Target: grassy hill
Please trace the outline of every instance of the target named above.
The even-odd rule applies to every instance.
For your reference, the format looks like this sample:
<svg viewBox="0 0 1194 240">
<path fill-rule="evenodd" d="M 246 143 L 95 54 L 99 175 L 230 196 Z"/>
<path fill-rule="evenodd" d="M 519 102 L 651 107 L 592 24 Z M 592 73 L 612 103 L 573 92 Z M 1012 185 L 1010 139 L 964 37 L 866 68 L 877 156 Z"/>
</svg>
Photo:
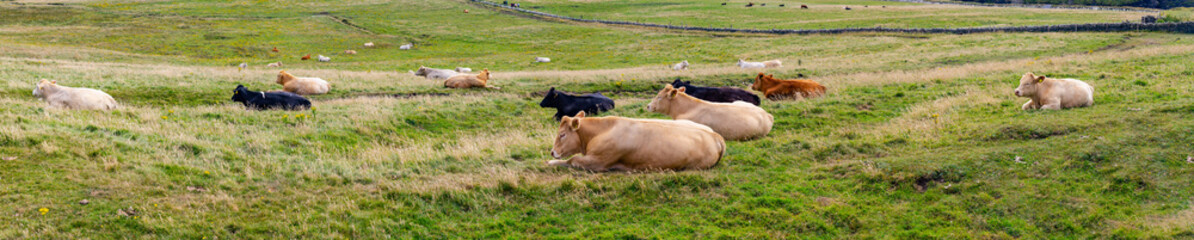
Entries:
<svg viewBox="0 0 1194 240">
<path fill-rule="evenodd" d="M 0 238 L 888 238 L 903 239 L 942 238 L 1194 238 L 1194 165 L 1185 159 L 1194 152 L 1194 88 L 1189 85 L 1194 40 L 1187 35 L 1158 33 L 1004 33 L 961 35 L 903 35 L 869 34 L 787 36 L 714 34 L 561 23 L 504 14 L 461 1 L 73 1 L 57 6 L 41 1 L 0 3 L 0 133 L 0 157 L 17 157 L 0 161 Z M 591 173 L 545 166 L 557 125 L 537 103 L 549 87 L 578 92 L 600 91 L 616 100 L 618 107 L 607 115 L 666 119 L 644 107 L 664 83 L 678 77 L 704 85 L 747 87 L 757 70 L 740 70 L 732 64 L 738 59 L 783 59 L 784 67 L 766 71 L 788 79 L 802 73 L 830 88 L 828 96 L 800 101 L 764 101 L 763 105 L 778 121 L 768 138 L 730 143 L 723 162 L 712 170 L 656 173 Z M 951 26 L 1078 22 L 1094 18 L 1117 22 L 1125 13 L 1027 10 L 1033 18 L 1001 17 L 997 12 L 1019 9 L 948 7 L 953 14 L 983 16 L 985 23 L 961 23 L 927 16 L 906 18 L 945 7 L 884 2 L 891 14 L 865 14 L 852 21 L 831 13 L 811 18 L 845 25 L 878 22 L 911 26 Z M 333 82 L 331 94 L 311 97 L 316 109 L 301 112 L 247 111 L 228 99 L 237 83 L 255 90 L 280 89 L 266 63 L 278 61 L 294 75 L 320 77 Z M 1021 74 L 1029 71 L 1049 76 L 1081 78 L 1096 87 L 1095 107 L 1060 111 L 1020 111 L 1024 99 L 1011 94 Z M 744 9 L 719 12 L 717 7 L 672 8 L 676 1 L 642 1 L 644 7 L 619 7 L 620 1 L 529 1 L 522 4 L 555 13 L 601 12 L 612 18 L 706 11 L 710 22 Z M 112 112 L 50 110 L 30 93 L 37 79 L 56 79 L 62 85 L 103 89 L 124 105 Z M 419 66 L 489 68 L 501 90 L 447 90 L 439 82 L 412 77 L 407 71 Z M 767 18 L 765 25 L 831 27 L 794 23 L 809 17 Z M 307 53 L 334 57 L 330 64 L 297 60 Z M 687 58 L 693 70 L 676 72 L 666 66 Z M 869 4 L 850 1 L 824 1 L 809 6 Z M 552 64 L 531 64 L 536 56 L 552 57 Z M 415 50 L 401 51 L 396 46 L 414 42 Z M 244 71 L 232 66 L 242 61 L 253 65 Z"/>
</svg>

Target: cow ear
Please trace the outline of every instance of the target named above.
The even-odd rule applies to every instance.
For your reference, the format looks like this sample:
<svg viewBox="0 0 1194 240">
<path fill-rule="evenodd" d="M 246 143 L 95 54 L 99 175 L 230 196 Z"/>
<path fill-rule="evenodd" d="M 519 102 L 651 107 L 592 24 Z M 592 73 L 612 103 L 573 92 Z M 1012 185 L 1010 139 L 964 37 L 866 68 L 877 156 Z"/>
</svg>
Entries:
<svg viewBox="0 0 1194 240">
<path fill-rule="evenodd" d="M 579 130 L 580 126 L 580 121 L 584 116 L 584 112 L 582 111 L 576 115 L 578 116 L 570 119 L 569 118 L 568 123 L 570 127 L 573 131 Z"/>
<path fill-rule="evenodd" d="M 51 82 L 50 80 L 51 84 L 55 84 L 56 86 L 56 80 L 51 80 Z"/>
<path fill-rule="evenodd" d="M 1045 76 L 1036 76 L 1036 82 L 1039 83 L 1043 82 L 1045 80 Z"/>
<path fill-rule="evenodd" d="M 674 89 L 669 92 L 669 98 L 675 98 L 681 90 L 681 89 L 685 89 L 683 87 L 679 89 Z"/>
</svg>

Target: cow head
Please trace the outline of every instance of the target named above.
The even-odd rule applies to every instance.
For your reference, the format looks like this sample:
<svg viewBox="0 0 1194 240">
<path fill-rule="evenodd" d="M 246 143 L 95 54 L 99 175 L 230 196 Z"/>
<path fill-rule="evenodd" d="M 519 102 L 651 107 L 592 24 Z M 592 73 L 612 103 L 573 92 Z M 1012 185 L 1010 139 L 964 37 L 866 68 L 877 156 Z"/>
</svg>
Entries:
<svg viewBox="0 0 1194 240">
<path fill-rule="evenodd" d="M 286 82 L 292 81 L 296 78 L 294 76 L 288 73 L 287 73 L 283 70 L 284 71 L 280 71 L 277 77 L 276 83 L 278 84 L 285 85 Z"/>
<path fill-rule="evenodd" d="M 751 85 L 751 89 L 759 91 L 763 91 L 763 89 L 765 86 L 765 81 L 770 81 L 769 77 L 764 74 L 765 73 L 759 72 L 755 79 L 755 82 Z"/>
<path fill-rule="evenodd" d="M 490 79 L 491 75 L 490 71 L 487 70 L 489 69 L 484 69 L 477 75 L 477 79 L 484 81 L 488 81 Z"/>
<path fill-rule="evenodd" d="M 540 107 L 555 107 L 559 105 L 561 94 L 558 90 L 557 92 L 553 86 L 545 95 L 544 99 L 539 103 Z"/>
<path fill-rule="evenodd" d="M 242 85 L 238 85 L 234 91 L 234 95 L 232 96 L 231 100 L 238 102 L 242 102 L 243 103 L 247 101 L 249 94 L 251 94 L 249 90 L 246 87 Z"/>
<path fill-rule="evenodd" d="M 689 83 L 690 82 L 685 82 L 680 80 L 680 78 L 676 78 L 671 84 L 671 86 L 676 87 L 684 87 L 688 85 Z"/>
<path fill-rule="evenodd" d="M 654 112 L 665 113 L 669 111 L 672 104 L 678 95 L 682 94 L 686 89 L 686 87 L 675 88 L 670 85 L 665 85 L 664 89 L 661 90 L 657 95 L 647 106 L 648 110 Z"/>
<path fill-rule="evenodd" d="M 420 66 L 420 68 L 416 71 L 414 73 L 415 76 L 427 76 L 429 70 L 424 66 Z"/>
<path fill-rule="evenodd" d="M 44 93 L 46 90 L 46 88 L 52 88 L 56 86 L 56 81 L 47 80 L 45 79 L 41 79 L 36 85 L 35 89 L 31 93 L 36 97 L 43 97 Z"/>
<path fill-rule="evenodd" d="M 552 154 L 552 158 L 560 159 L 574 155 L 579 153 L 583 155 L 583 147 L 580 137 L 577 133 L 581 127 L 581 121 L 586 115 L 584 111 L 580 111 L 575 117 L 564 116 L 561 120 L 557 136 L 553 145 Z"/>
<path fill-rule="evenodd" d="M 1015 95 L 1019 97 L 1032 97 L 1037 95 L 1038 89 L 1037 85 L 1041 83 L 1045 80 L 1045 76 L 1038 76 L 1030 72 L 1025 74 L 1024 74 L 1020 80 L 1020 84 L 1015 90 Z"/>
</svg>

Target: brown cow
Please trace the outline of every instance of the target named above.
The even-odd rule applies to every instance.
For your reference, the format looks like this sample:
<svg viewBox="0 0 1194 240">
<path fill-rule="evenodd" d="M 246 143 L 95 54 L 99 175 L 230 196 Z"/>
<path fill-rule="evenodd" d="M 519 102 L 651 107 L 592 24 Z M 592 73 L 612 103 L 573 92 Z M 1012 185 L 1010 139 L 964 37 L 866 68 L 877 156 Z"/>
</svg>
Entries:
<svg viewBox="0 0 1194 240">
<path fill-rule="evenodd" d="M 561 159 L 577 154 L 583 155 L 564 160 L 551 160 L 547 164 L 555 166 L 566 166 L 593 171 L 628 170 L 670 170 L 707 169 L 717 164 L 726 150 L 724 139 L 709 127 L 685 120 L 667 120 L 626 118 L 613 116 L 586 118 L 583 110 L 574 117 L 563 117 L 552 150 L 552 156 L 557 159 Z"/>
<path fill-rule="evenodd" d="M 690 96 L 684 92 L 686 87 L 674 88 L 667 84 L 647 106 L 648 110 L 665 114 L 677 120 L 688 120 L 708 126 L 727 140 L 748 140 L 762 137 L 769 133 L 774 123 L 773 117 L 763 109 L 747 102 L 737 101 L 730 103 L 721 103 L 709 102 Z"/>
<path fill-rule="evenodd" d="M 777 79 L 772 75 L 766 75 L 760 72 L 756 78 L 756 81 L 752 84 L 751 89 L 763 92 L 766 97 L 771 100 L 776 100 L 786 98 L 805 98 L 816 97 L 822 95 L 826 92 L 826 87 L 816 82 L 809 80 L 798 79 L 788 80 Z"/>
<path fill-rule="evenodd" d="M 496 89 L 500 89 L 500 87 L 494 87 L 486 85 L 491 76 L 489 71 L 485 69 L 476 75 L 461 74 L 450 77 L 444 81 L 444 87 L 455 88 L 468 88 L 479 87 Z"/>
</svg>

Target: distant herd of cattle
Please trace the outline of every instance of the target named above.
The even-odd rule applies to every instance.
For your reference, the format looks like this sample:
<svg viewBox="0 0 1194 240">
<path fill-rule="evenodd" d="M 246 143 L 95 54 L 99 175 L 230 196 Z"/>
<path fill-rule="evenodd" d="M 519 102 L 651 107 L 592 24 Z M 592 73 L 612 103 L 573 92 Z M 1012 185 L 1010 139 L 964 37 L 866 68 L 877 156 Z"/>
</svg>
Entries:
<svg viewBox="0 0 1194 240">
<path fill-rule="evenodd" d="M 760 97 L 749 91 L 733 87 L 702 87 L 677 79 L 661 90 L 647 106 L 648 111 L 669 115 L 673 120 L 624 118 L 615 116 L 586 117 L 591 114 L 609 111 L 616 106 L 613 100 L 598 93 L 575 95 L 551 88 L 545 95 L 539 106 L 558 110 L 553 117 L 561 123 L 552 150 L 552 156 L 559 159 L 578 154 L 582 155 L 565 160 L 551 160 L 548 164 L 573 167 L 594 171 L 624 170 L 703 169 L 714 166 L 725 152 L 725 140 L 749 140 L 764 137 L 770 132 L 774 122 L 773 116 L 761 107 Z M 332 88 L 327 80 L 311 77 L 297 77 L 280 70 L 275 83 L 283 86 L 282 90 L 256 92 L 238 84 L 231 100 L 242 103 L 249 110 L 281 109 L 288 110 L 303 110 L 311 108 L 311 102 L 302 95 L 326 94 Z M 1093 88 L 1081 80 L 1048 78 L 1026 72 L 1014 92 L 1016 96 L 1030 99 L 1021 109 L 1059 109 L 1091 106 L 1093 102 Z M 114 97 L 95 89 L 66 87 L 44 79 L 38 82 L 32 94 L 55 108 L 89 110 L 108 110 L 118 108 Z M 770 100 L 811 98 L 825 95 L 827 88 L 816 82 L 802 79 L 781 79 L 759 72 L 751 88 Z M 487 68 L 476 74 L 468 74 L 472 69 L 458 67 L 454 70 L 420 67 L 413 75 L 443 81 L 443 86 L 449 88 L 478 88 L 501 89 L 488 85 L 491 75 Z M 780 61 L 748 62 L 740 59 L 738 65 L 743 68 L 780 67 Z M 671 66 L 678 70 L 688 69 L 688 61 Z"/>
</svg>

